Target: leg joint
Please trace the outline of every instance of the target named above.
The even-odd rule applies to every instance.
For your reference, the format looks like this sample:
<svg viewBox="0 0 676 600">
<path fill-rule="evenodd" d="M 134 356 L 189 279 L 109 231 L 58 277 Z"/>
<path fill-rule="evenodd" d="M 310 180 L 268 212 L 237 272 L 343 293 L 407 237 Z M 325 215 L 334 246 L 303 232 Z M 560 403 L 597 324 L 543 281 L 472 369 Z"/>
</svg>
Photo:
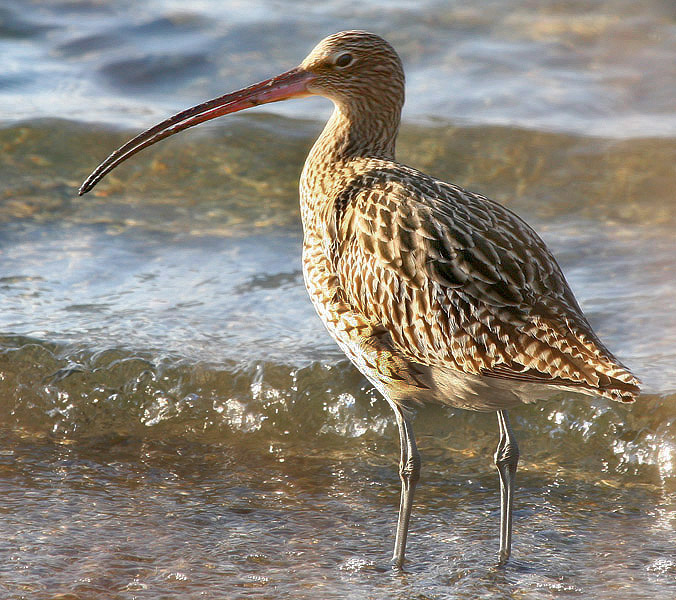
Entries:
<svg viewBox="0 0 676 600">
<path fill-rule="evenodd" d="M 415 484 L 419 481 L 421 468 L 421 460 L 419 454 L 414 455 L 409 457 L 406 462 L 401 464 L 399 473 L 402 480 L 406 481 L 412 484 Z"/>
<path fill-rule="evenodd" d="M 495 453 L 495 463 L 498 468 L 508 467 L 516 469 L 520 455 L 518 446 L 514 443 L 511 444 L 501 445 Z"/>
</svg>

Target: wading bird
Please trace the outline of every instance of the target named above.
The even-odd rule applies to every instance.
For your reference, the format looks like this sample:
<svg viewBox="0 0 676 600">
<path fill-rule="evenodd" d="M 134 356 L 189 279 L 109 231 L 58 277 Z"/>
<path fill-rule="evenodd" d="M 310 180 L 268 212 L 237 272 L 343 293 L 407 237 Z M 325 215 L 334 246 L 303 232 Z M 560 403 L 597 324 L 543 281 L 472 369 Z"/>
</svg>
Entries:
<svg viewBox="0 0 676 600">
<path fill-rule="evenodd" d="M 557 263 L 539 236 L 520 218 L 500 204 L 395 161 L 395 145 L 404 97 L 404 73 L 399 56 L 384 39 L 363 31 L 345 31 L 328 37 L 319 43 L 298 67 L 265 81 L 187 109 L 145 131 L 111 154 L 83 183 L 79 194 L 87 193 L 108 172 L 140 150 L 179 131 L 217 117 L 267 103 L 315 94 L 333 100 L 334 111 L 307 158 L 300 180 L 304 280 L 315 309 L 338 345 L 392 406 L 401 440 L 400 476 L 402 488 L 393 559 L 395 566 L 402 567 L 414 491 L 420 472 L 420 459 L 411 424 L 410 407 L 430 402 L 472 410 L 497 412 L 500 439 L 495 456 L 501 491 L 499 563 L 503 564 L 510 555 L 514 482 L 519 453 L 506 409 L 565 390 L 631 403 L 639 392 L 639 382 L 602 344 L 584 316 Z"/>
</svg>

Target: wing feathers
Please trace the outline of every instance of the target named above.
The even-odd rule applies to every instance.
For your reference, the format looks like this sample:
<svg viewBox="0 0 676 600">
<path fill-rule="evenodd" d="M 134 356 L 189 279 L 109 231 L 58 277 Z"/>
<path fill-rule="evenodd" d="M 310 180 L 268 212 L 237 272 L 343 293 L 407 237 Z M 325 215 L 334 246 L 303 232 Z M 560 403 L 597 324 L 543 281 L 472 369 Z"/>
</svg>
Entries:
<svg viewBox="0 0 676 600">
<path fill-rule="evenodd" d="M 496 203 L 403 166 L 375 161 L 375 167 L 355 178 L 355 183 L 347 186 L 337 205 L 333 263 L 349 302 L 375 324 L 385 327 L 404 356 L 415 362 L 494 377 L 590 389 L 614 399 L 625 399 L 638 391 L 638 382 L 606 349 L 591 330 L 554 258 L 534 231 L 513 213 Z"/>
</svg>

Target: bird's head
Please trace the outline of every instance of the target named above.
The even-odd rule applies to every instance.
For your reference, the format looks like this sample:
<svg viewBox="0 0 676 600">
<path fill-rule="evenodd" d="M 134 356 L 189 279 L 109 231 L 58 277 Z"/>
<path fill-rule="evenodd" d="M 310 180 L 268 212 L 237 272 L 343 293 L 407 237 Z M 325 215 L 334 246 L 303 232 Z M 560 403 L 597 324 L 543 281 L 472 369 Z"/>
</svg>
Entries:
<svg viewBox="0 0 676 600">
<path fill-rule="evenodd" d="M 79 194 L 87 193 L 111 170 L 141 150 L 173 134 L 211 119 L 263 104 L 294 98 L 316 95 L 327 97 L 343 110 L 369 114 L 380 109 L 394 110 L 397 119 L 403 103 L 404 77 L 400 59 L 392 47 L 376 34 L 360 31 L 345 31 L 330 36 L 321 41 L 299 66 L 272 78 L 184 110 L 138 135 L 114 152 L 96 168 L 80 187 Z"/>
<path fill-rule="evenodd" d="M 298 68 L 312 76 L 307 85 L 307 90 L 311 93 L 329 98 L 339 105 L 371 106 L 375 108 L 378 104 L 390 99 L 403 103 L 404 83 L 404 74 L 402 64 L 398 55 L 389 43 L 377 35 L 363 31 L 345 31 L 331 35 L 320 42 L 301 63 Z"/>
</svg>

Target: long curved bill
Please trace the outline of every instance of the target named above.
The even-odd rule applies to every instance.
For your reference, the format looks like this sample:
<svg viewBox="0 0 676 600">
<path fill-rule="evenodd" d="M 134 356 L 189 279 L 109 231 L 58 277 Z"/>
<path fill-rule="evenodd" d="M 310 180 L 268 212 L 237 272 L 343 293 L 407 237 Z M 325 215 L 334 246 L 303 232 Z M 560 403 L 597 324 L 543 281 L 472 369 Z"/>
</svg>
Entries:
<svg viewBox="0 0 676 600">
<path fill-rule="evenodd" d="M 225 115 L 263 104 L 310 95 L 307 86 L 316 77 L 311 73 L 297 67 L 275 77 L 208 101 L 180 112 L 143 132 L 116 150 L 92 172 L 79 189 L 79 196 L 87 193 L 108 173 L 121 163 L 143 149 L 169 136 L 206 121 Z"/>
</svg>

